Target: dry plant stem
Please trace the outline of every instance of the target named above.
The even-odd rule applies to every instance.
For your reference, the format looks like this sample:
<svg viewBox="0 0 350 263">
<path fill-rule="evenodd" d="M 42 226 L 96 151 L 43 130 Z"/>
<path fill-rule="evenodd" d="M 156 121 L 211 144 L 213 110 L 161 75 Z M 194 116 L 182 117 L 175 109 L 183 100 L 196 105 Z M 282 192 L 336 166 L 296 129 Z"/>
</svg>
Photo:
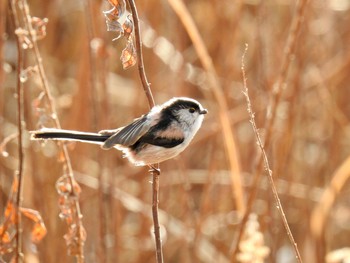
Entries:
<svg viewBox="0 0 350 263">
<path fill-rule="evenodd" d="M 156 166 L 158 167 L 152 167 L 151 172 L 153 178 L 152 185 L 152 215 L 154 227 L 154 233 L 156 248 L 156 253 L 157 263 L 163 263 L 162 242 L 161 243 L 160 232 L 159 217 L 158 213 L 159 207 L 159 182 L 160 172 L 159 165 Z"/>
<path fill-rule="evenodd" d="M 17 235 L 16 240 L 17 244 L 16 248 L 17 252 L 17 262 L 21 262 L 22 247 L 21 242 L 22 244 L 22 224 L 21 213 L 20 208 L 22 207 L 23 197 L 22 199 L 23 181 L 23 169 L 24 161 L 23 138 L 23 107 L 22 109 L 23 103 L 23 84 L 20 79 L 21 70 L 23 69 L 23 53 L 21 49 L 18 37 L 16 38 L 18 54 L 17 73 L 17 110 L 18 140 L 18 169 L 17 173 L 18 179 L 18 185 L 16 201 L 17 211 L 17 221 L 16 228 Z"/>
<path fill-rule="evenodd" d="M 152 167 L 151 172 L 153 176 L 152 187 L 153 196 L 152 194 L 152 213 L 154 224 L 154 232 L 156 247 L 156 253 L 157 261 L 158 263 L 163 262 L 163 256 L 161 242 L 160 233 L 160 229 L 158 213 L 159 195 L 159 182 L 160 170 Z"/>
<path fill-rule="evenodd" d="M 32 26 L 31 22 L 31 18 L 28 4 L 26 0 L 21 0 L 22 4 L 23 14 L 25 26 L 29 32 L 28 36 L 32 44 L 36 63 L 38 67 L 38 71 L 41 83 L 46 96 L 51 114 L 52 114 L 55 125 L 55 128 L 61 128 L 60 124 L 55 107 L 53 98 L 50 91 L 48 82 L 42 61 L 42 58 L 37 44 L 35 32 Z M 69 180 L 71 186 L 73 196 L 77 196 L 73 182 L 74 180 L 73 175 L 73 171 L 67 148 L 63 143 L 61 146 L 62 147 L 63 157 L 66 168 L 68 172 Z M 80 206 L 78 200 L 75 200 L 75 207 L 77 222 L 77 229 L 78 233 L 81 233 L 80 229 L 82 228 L 82 215 L 80 210 Z M 84 262 L 83 246 L 84 242 L 83 240 L 78 240 L 79 248 L 79 254 L 77 257 L 78 262 Z M 78 234 L 79 239 L 82 237 Z"/>
<path fill-rule="evenodd" d="M 136 6 L 133 0 L 127 0 L 132 13 L 133 21 L 134 21 L 135 35 L 136 48 L 137 56 L 138 68 L 140 77 L 145 94 L 148 100 L 149 106 L 151 108 L 155 106 L 154 98 L 151 91 L 149 82 L 148 82 L 144 68 L 142 50 L 142 46 L 140 30 L 140 25 L 137 11 Z M 157 263 L 163 263 L 162 246 L 160 236 L 160 231 L 158 211 L 159 197 L 159 179 L 160 173 L 159 164 L 155 164 L 157 165 L 151 167 L 151 173 L 153 177 L 152 192 L 152 212 L 154 227 L 154 231 L 156 247 L 156 253 Z"/>
<path fill-rule="evenodd" d="M 272 133 L 274 125 L 277 109 L 281 99 L 282 93 L 282 87 L 285 83 L 290 65 L 294 55 L 298 36 L 301 29 L 303 18 L 303 14 L 305 13 L 306 5 L 308 0 L 299 0 L 297 3 L 296 10 L 295 14 L 294 14 L 288 38 L 284 52 L 284 56 L 282 59 L 282 65 L 281 70 L 274 88 L 273 99 L 271 109 L 271 113 L 267 115 L 266 133 L 264 147 L 266 149 L 270 146 L 270 142 L 272 137 Z M 234 245 L 234 251 L 232 255 L 231 260 L 235 260 L 235 256 L 238 251 L 241 238 L 242 238 L 244 229 L 248 219 L 256 194 L 257 186 L 260 181 L 263 165 L 263 156 L 259 160 L 254 176 L 254 182 L 251 189 L 253 189 L 248 197 L 247 209 L 241 222 L 238 237 Z"/>
<path fill-rule="evenodd" d="M 21 46 L 21 42 L 18 35 L 16 34 L 17 58 L 17 86 L 16 90 L 17 94 L 17 114 L 18 136 L 18 170 L 15 176 L 19 177 L 18 178 L 18 186 L 16 194 L 16 207 L 17 205 L 16 216 L 17 221 L 16 224 L 16 262 L 23 262 L 22 251 L 22 219 L 20 209 L 22 206 L 23 174 L 24 155 L 23 144 L 23 87 L 23 83 L 20 78 L 24 63 L 23 50 Z M 11 16 L 15 29 L 19 28 L 19 23 L 15 3 L 14 1 L 10 1 Z"/>
<path fill-rule="evenodd" d="M 281 203 L 279 197 L 273 178 L 272 171 L 270 168 L 267 156 L 261 139 L 258 130 L 256 126 L 254 112 L 253 112 L 249 96 L 245 71 L 244 64 L 244 58 L 248 48 L 247 43 L 242 59 L 242 68 L 241 66 L 243 81 L 243 85 L 244 89 L 243 93 L 246 99 L 247 107 L 248 112 L 250 117 L 250 121 L 256 138 L 256 141 L 261 151 L 262 157 L 264 163 L 265 169 L 267 172 L 270 185 L 276 204 L 276 208 L 277 208 L 287 233 L 289 239 L 294 249 L 295 255 L 298 262 L 301 263 L 302 261 L 298 248 L 291 231 Z"/>
<path fill-rule="evenodd" d="M 220 108 L 219 113 L 219 117 L 222 128 L 227 153 L 230 165 L 232 185 L 233 189 L 232 190 L 236 204 L 237 209 L 242 215 L 246 209 L 241 180 L 240 173 L 240 166 L 238 153 L 233 131 L 230 124 L 230 119 L 228 113 L 229 112 L 227 102 L 221 86 L 219 82 L 218 77 L 211 58 L 194 22 L 191 15 L 182 0 L 167 0 L 179 18 L 189 35 L 201 62 L 207 74 L 210 87 Z"/>
<path fill-rule="evenodd" d="M 266 148 L 270 143 L 271 137 L 276 115 L 277 109 L 281 99 L 282 93 L 282 88 L 286 81 L 288 73 L 289 68 L 294 56 L 297 40 L 301 27 L 303 20 L 303 16 L 305 9 L 308 0 L 299 0 L 297 4 L 296 11 L 295 15 L 294 15 L 285 49 L 284 52 L 284 56 L 282 60 L 282 65 L 280 73 L 276 83 L 273 88 L 274 96 L 270 115 L 268 115 L 267 123 L 266 127 L 267 133 L 264 147 Z"/>
<path fill-rule="evenodd" d="M 332 179 L 329 185 L 325 190 L 321 198 L 316 206 L 312 212 L 310 223 L 310 226 L 313 236 L 319 240 L 323 234 L 326 228 L 325 225 L 326 225 L 330 210 L 336 199 L 345 185 L 349 181 L 350 175 L 350 155 L 336 170 L 331 177 Z"/>
<path fill-rule="evenodd" d="M 134 2 L 134 0 L 127 0 L 129 4 L 131 10 L 134 23 L 135 33 L 135 39 L 137 56 L 138 68 L 140 77 L 144 91 L 149 103 L 149 107 L 151 108 L 155 106 L 155 104 L 153 96 L 150 88 L 150 84 L 147 79 L 144 68 L 142 49 L 141 35 L 140 32 L 140 25 L 137 11 L 136 6 Z"/>
</svg>

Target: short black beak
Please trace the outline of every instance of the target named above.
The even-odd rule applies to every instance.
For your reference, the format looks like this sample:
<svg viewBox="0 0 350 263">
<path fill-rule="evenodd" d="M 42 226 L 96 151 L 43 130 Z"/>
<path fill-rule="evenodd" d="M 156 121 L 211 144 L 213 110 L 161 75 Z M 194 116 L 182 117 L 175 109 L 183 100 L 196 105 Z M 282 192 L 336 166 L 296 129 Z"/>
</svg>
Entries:
<svg viewBox="0 0 350 263">
<path fill-rule="evenodd" d="M 200 111 L 199 114 L 207 114 L 209 112 L 205 109 L 204 109 Z"/>
</svg>

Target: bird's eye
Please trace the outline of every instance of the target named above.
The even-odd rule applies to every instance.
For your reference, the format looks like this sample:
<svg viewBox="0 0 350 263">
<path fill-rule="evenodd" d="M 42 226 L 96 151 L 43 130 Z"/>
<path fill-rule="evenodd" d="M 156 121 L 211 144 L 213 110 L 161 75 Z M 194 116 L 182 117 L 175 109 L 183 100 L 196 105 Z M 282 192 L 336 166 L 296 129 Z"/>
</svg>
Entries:
<svg viewBox="0 0 350 263">
<path fill-rule="evenodd" d="M 190 108 L 189 111 L 190 113 L 194 113 L 196 111 L 195 108 Z"/>
</svg>

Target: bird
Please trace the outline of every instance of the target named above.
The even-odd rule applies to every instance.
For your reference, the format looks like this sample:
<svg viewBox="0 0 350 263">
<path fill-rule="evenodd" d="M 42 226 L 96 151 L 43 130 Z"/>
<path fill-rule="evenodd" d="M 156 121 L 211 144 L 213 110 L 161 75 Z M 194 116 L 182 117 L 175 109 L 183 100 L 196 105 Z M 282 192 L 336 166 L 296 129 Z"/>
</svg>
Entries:
<svg viewBox="0 0 350 263">
<path fill-rule="evenodd" d="M 94 133 L 60 129 L 46 128 L 30 132 L 32 140 L 46 140 L 75 141 L 98 144 L 104 149 L 108 149 L 115 148 L 123 152 L 123 156 L 135 166 L 148 166 L 153 167 L 153 165 L 174 158 L 184 150 L 190 143 L 202 124 L 204 117 L 208 112 L 199 102 L 194 99 L 183 97 L 175 97 L 160 105 L 154 106 L 149 112 L 134 120 L 126 126 L 111 130 L 104 130 Z"/>
</svg>

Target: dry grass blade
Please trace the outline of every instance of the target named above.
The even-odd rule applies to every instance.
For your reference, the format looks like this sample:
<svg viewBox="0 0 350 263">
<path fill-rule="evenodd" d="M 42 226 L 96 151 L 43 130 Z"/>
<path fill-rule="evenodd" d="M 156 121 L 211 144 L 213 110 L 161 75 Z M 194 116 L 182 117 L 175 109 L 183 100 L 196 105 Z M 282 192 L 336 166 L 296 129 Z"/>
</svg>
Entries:
<svg viewBox="0 0 350 263">
<path fill-rule="evenodd" d="M 219 116 L 225 143 L 225 147 L 228 157 L 231 171 L 232 187 L 232 191 L 236 205 L 238 211 L 243 214 L 246 209 L 241 180 L 241 172 L 239 158 L 235 136 L 231 126 L 230 119 L 228 114 L 229 108 L 224 94 L 219 82 L 218 77 L 211 58 L 200 35 L 191 15 L 182 0 L 167 0 L 181 21 L 191 39 L 198 56 L 207 74 L 210 89 L 212 90 L 215 99 L 220 107 L 219 110 Z"/>
<path fill-rule="evenodd" d="M 332 175 L 332 179 L 329 185 L 325 190 L 322 196 L 317 205 L 312 212 L 310 223 L 310 227 L 313 234 L 319 241 L 324 232 L 326 223 L 331 209 L 337 197 L 350 177 L 350 155 L 336 170 Z"/>
<path fill-rule="evenodd" d="M 18 189 L 16 191 L 16 243 L 16 262 L 23 262 L 22 247 L 22 215 L 20 209 L 22 206 L 23 199 L 22 195 L 23 187 L 23 169 L 24 161 L 23 138 L 23 112 L 24 114 L 23 105 L 23 88 L 24 86 L 21 80 L 21 75 L 24 68 L 24 59 L 22 45 L 20 37 L 17 33 L 16 36 L 16 42 L 18 55 L 17 60 L 17 85 L 16 89 L 17 95 L 17 111 L 18 139 L 18 169 L 16 173 Z M 10 1 L 11 17 L 16 31 L 19 27 L 19 18 L 16 10 L 16 6 L 15 1 Z"/>
</svg>

